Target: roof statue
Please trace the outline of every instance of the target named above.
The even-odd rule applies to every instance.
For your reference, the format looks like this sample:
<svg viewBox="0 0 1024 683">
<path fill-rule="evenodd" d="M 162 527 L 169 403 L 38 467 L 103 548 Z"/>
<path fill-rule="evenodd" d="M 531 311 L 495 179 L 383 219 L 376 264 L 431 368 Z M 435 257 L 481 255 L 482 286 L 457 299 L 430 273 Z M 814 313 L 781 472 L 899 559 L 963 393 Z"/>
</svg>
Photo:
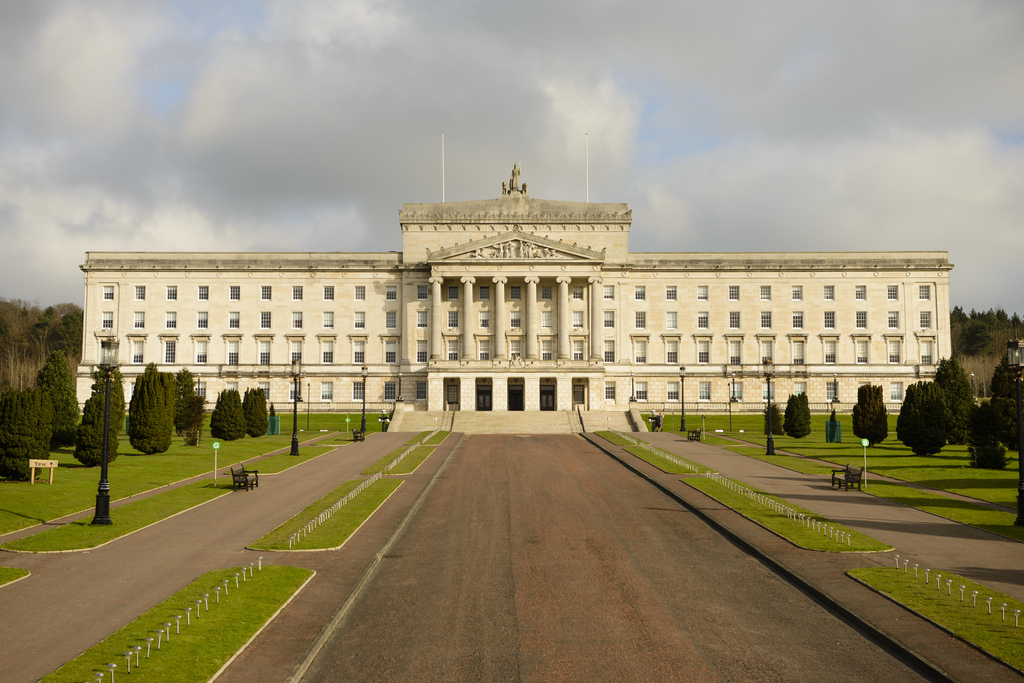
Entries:
<svg viewBox="0 0 1024 683">
<path fill-rule="evenodd" d="M 502 196 L 508 196 L 514 194 L 518 194 L 527 195 L 527 184 L 523 182 L 521 190 L 519 186 L 519 179 L 521 172 L 518 162 L 515 162 L 513 167 L 510 180 L 509 182 L 502 182 Z"/>
</svg>

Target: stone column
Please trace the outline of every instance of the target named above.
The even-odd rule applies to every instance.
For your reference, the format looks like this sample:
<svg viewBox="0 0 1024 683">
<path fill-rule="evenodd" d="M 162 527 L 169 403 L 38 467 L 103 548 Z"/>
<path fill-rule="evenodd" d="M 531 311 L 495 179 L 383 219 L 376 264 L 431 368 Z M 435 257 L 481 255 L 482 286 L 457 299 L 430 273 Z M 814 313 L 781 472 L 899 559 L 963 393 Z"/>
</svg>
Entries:
<svg viewBox="0 0 1024 683">
<path fill-rule="evenodd" d="M 460 279 L 464 286 L 463 320 L 462 323 L 462 343 L 463 349 L 460 356 L 463 359 L 471 360 L 476 358 L 476 351 L 473 347 L 473 333 L 476 323 L 472 316 L 473 310 L 473 286 L 475 282 L 475 278 L 471 276 L 465 276 Z"/>
<path fill-rule="evenodd" d="M 590 332 L 591 360 L 598 361 L 603 358 L 602 342 L 603 338 L 603 321 L 601 303 L 603 301 L 602 278 L 594 276 L 588 278 L 590 285 L 590 311 L 591 315 Z"/>
<path fill-rule="evenodd" d="M 506 360 L 505 333 L 505 292 L 504 288 L 507 278 L 502 276 L 492 278 L 495 285 L 494 314 L 494 318 L 492 321 L 492 327 L 494 335 L 494 353 L 493 357 L 497 360 Z"/>
<path fill-rule="evenodd" d="M 428 280 L 432 287 L 431 306 L 430 353 L 431 360 L 439 360 L 445 357 L 442 347 L 442 308 L 441 289 L 443 277 L 432 277 Z"/>
<path fill-rule="evenodd" d="M 526 343 L 525 354 L 527 360 L 536 360 L 538 356 L 538 342 L 536 324 L 535 320 L 537 304 L 537 284 L 540 278 L 536 276 L 527 276 L 524 280 L 527 286 L 526 298 L 524 307 L 525 319 L 524 323 L 525 327 Z"/>
<path fill-rule="evenodd" d="M 569 305 L 569 285 L 572 279 L 566 276 L 562 276 L 555 279 L 559 286 L 558 321 L 557 352 L 557 358 L 560 360 L 568 360 L 570 357 L 569 340 L 569 332 L 571 324 Z"/>
</svg>

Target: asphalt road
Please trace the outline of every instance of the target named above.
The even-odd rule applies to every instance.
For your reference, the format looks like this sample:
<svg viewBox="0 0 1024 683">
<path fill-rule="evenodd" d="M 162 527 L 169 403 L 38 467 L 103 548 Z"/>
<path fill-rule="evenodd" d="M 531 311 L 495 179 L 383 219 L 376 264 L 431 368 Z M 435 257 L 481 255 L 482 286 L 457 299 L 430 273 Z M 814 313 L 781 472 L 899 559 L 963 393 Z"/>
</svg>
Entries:
<svg viewBox="0 0 1024 683">
<path fill-rule="evenodd" d="M 309 667 L 303 681 L 477 681 L 622 680 L 639 681 L 710 680 L 919 680 L 919 676 L 719 535 L 691 513 L 577 436 L 495 436 L 472 436 L 457 450 L 427 499 L 383 561 L 373 579 Z"/>
</svg>

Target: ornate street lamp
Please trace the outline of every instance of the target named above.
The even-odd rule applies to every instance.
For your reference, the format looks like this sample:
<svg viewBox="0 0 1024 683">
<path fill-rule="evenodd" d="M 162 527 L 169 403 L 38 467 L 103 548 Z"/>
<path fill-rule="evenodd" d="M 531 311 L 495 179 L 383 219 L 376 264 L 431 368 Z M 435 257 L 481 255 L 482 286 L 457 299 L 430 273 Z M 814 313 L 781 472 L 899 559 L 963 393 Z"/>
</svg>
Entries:
<svg viewBox="0 0 1024 683">
<path fill-rule="evenodd" d="M 1016 392 L 1017 425 L 1018 439 L 1018 460 L 1019 466 L 1017 498 L 1017 516 L 1015 520 L 1015 525 L 1024 526 L 1024 460 L 1024 410 L 1022 406 L 1022 372 L 1024 372 L 1024 340 L 1014 338 L 1007 341 L 1008 366 L 1015 378 Z M 1016 325 L 1015 325 L 1014 334 L 1016 338 Z"/>
<path fill-rule="evenodd" d="M 685 366 L 680 366 L 679 370 L 680 382 L 680 392 L 681 414 L 681 422 L 680 431 L 681 433 L 686 432 L 685 397 L 685 373 L 686 369 Z"/>
<path fill-rule="evenodd" d="M 108 473 L 111 387 L 113 377 L 117 367 L 117 359 L 119 343 L 114 337 L 101 340 L 100 359 L 99 368 L 105 376 L 105 402 L 101 462 L 101 470 L 96 501 L 93 525 L 111 525 L 112 521 L 109 514 L 110 504 Z"/>
<path fill-rule="evenodd" d="M 298 358 L 293 358 L 291 366 L 291 373 L 293 381 L 293 429 L 290 455 L 299 456 L 299 445 L 297 431 L 297 404 L 300 399 L 301 383 L 300 384 L 301 366 L 301 360 Z"/>
<path fill-rule="evenodd" d="M 832 403 L 840 403 L 839 394 L 839 389 L 838 384 L 837 373 L 834 373 L 833 378 L 834 376 L 833 387 L 833 396 Z"/>
<path fill-rule="evenodd" d="M 767 382 L 767 395 L 768 405 L 766 418 L 767 432 L 767 444 L 766 455 L 775 455 L 772 424 L 772 388 L 771 381 L 775 373 L 774 363 L 769 359 L 764 365 L 764 376 Z"/>
<path fill-rule="evenodd" d="M 362 393 L 362 411 L 361 430 L 365 437 L 366 429 L 366 401 L 367 387 L 368 367 L 364 365 L 361 369 L 361 375 L 363 380 Z"/>
<path fill-rule="evenodd" d="M 396 400 L 399 402 L 403 402 L 402 385 L 402 373 L 400 370 L 398 373 L 398 379 L 397 396 Z"/>
<path fill-rule="evenodd" d="M 636 401 L 635 394 L 635 377 L 633 372 L 631 372 L 631 394 L 629 399 L 631 403 Z"/>
<path fill-rule="evenodd" d="M 729 402 L 729 430 L 731 434 L 733 429 L 732 422 L 732 406 L 734 402 L 737 402 L 735 391 L 735 372 L 732 372 L 731 375 L 730 395 Z"/>
<path fill-rule="evenodd" d="M 970 372 L 970 378 L 972 390 L 972 398 L 975 403 L 977 402 L 977 396 L 975 386 L 975 374 Z"/>
<path fill-rule="evenodd" d="M 307 432 L 309 432 L 310 422 L 310 401 L 306 401 L 307 407 Z M 307 380 L 307 394 L 305 395 L 311 396 L 311 383 Z"/>
</svg>

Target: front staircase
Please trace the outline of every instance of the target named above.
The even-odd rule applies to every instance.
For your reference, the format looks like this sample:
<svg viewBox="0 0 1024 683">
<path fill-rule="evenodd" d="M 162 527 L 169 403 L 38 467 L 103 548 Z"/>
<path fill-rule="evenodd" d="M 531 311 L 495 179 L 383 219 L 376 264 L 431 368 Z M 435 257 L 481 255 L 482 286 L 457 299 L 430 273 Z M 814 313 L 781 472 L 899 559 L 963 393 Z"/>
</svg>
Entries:
<svg viewBox="0 0 1024 683">
<path fill-rule="evenodd" d="M 625 412 L 585 411 L 527 411 L 492 412 L 488 411 L 406 411 L 397 428 L 404 432 L 430 431 L 436 428 L 470 434 L 564 434 L 611 429 L 622 431 L 631 431 Z"/>
</svg>

